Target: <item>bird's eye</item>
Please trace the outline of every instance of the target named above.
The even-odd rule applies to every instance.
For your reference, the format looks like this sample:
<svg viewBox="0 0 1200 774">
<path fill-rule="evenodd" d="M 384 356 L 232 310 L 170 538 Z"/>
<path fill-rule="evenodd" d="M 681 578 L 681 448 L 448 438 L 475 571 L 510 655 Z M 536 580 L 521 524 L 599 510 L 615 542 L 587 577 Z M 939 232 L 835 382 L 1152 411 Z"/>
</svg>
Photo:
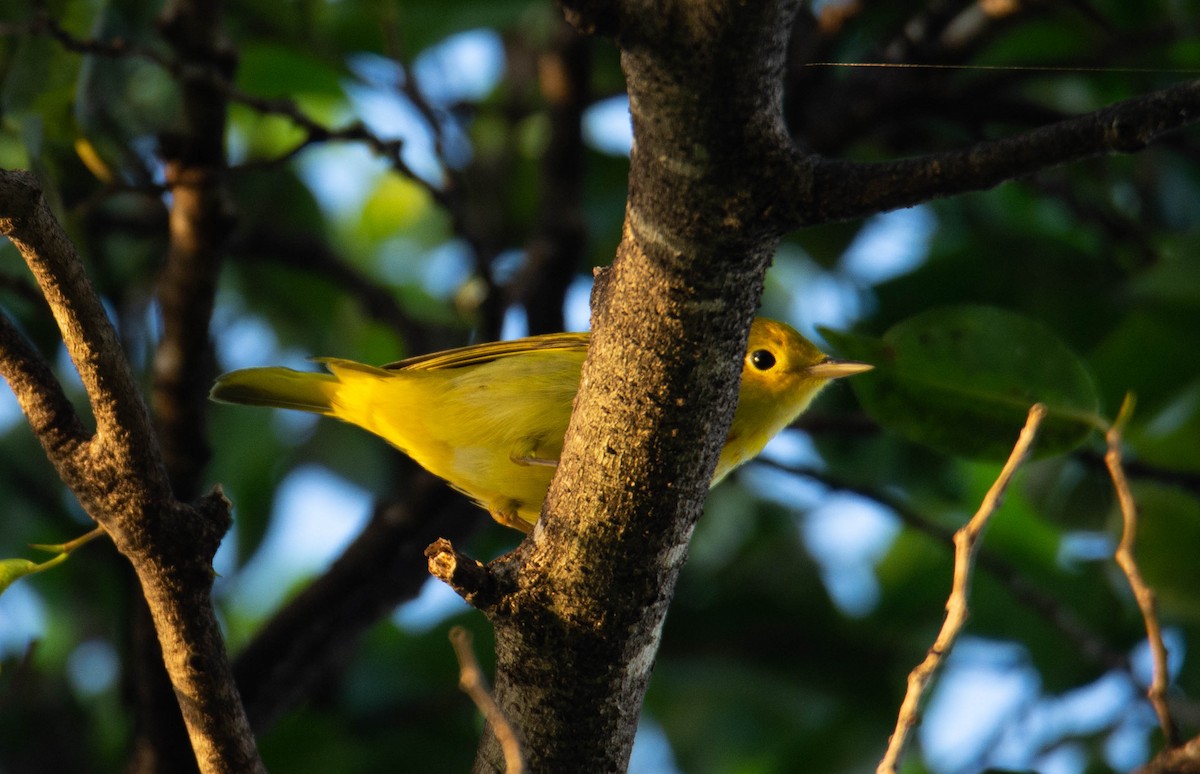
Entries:
<svg viewBox="0 0 1200 774">
<path fill-rule="evenodd" d="M 750 358 L 752 364 L 757 370 L 764 371 L 771 369 L 776 363 L 776 357 L 769 351 L 762 348 L 751 353 Z"/>
</svg>

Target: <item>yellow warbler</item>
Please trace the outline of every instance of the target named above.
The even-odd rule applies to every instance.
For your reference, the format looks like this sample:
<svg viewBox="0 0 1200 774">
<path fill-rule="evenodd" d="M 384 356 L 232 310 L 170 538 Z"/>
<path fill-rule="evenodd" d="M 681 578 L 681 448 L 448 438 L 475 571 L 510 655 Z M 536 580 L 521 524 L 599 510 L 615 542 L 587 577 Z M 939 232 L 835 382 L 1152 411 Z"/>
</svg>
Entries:
<svg viewBox="0 0 1200 774">
<path fill-rule="evenodd" d="M 280 367 L 242 369 L 219 377 L 210 396 L 220 402 L 288 408 L 335 417 L 380 436 L 481 505 L 501 524 L 526 532 L 535 524 L 560 454 L 590 336 L 584 333 L 563 333 L 464 347 L 376 367 L 341 359 L 320 359 L 330 373 L 306 373 Z M 868 364 L 830 359 L 787 324 L 759 318 L 753 323 L 743 364 L 738 406 L 713 479 L 714 485 L 737 466 L 757 455 L 769 440 L 801 414 L 828 381 L 871 369 Z"/>
</svg>

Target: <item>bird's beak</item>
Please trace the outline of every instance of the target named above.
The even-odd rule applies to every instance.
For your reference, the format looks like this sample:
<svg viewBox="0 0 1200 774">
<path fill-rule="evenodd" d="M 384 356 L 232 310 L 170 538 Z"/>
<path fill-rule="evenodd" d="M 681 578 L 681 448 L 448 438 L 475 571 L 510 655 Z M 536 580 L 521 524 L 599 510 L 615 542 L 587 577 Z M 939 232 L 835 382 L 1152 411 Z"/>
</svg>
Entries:
<svg viewBox="0 0 1200 774">
<path fill-rule="evenodd" d="M 822 361 L 805 369 L 809 376 L 822 379 L 834 379 L 849 376 L 871 370 L 874 366 L 863 362 L 848 360 L 841 360 L 828 357 Z"/>
</svg>

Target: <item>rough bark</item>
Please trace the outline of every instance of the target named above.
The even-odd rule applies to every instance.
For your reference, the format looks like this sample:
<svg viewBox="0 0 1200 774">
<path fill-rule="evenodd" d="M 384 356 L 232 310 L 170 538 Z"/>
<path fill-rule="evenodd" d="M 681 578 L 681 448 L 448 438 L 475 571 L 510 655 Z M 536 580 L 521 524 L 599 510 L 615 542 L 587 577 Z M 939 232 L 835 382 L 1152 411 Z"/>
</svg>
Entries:
<svg viewBox="0 0 1200 774">
<path fill-rule="evenodd" d="M 1137 774 L 1200 774 L 1200 737 L 1194 737 L 1179 747 L 1164 750 L 1143 767 L 1137 770 Z"/>
<path fill-rule="evenodd" d="M 51 213 L 31 175 L 0 170 L 0 230 L 20 251 L 51 307 L 69 353 L 87 391 L 95 423 L 95 433 L 87 432 L 47 365 L 6 320 L 0 326 L 0 373 L 9 383 L 47 455 L 87 513 L 101 525 L 135 570 L 153 620 L 166 666 L 201 772 L 239 772 L 263 770 L 233 679 L 211 603 L 212 557 L 230 522 L 228 501 L 217 490 L 189 504 L 175 499 L 147 409 L 112 328 L 68 238 Z"/>
<path fill-rule="evenodd" d="M 443 543 L 430 547 L 430 567 L 488 615 L 496 629 L 496 696 L 505 717 L 518 729 L 530 771 L 624 771 L 663 620 L 734 404 L 738 364 L 768 262 L 781 233 L 804 226 L 874 213 L 964 191 L 990 188 L 1006 180 L 1087 156 L 1138 150 L 1165 132 L 1195 122 L 1200 108 L 1200 84 L 1186 84 L 1012 138 L 914 159 L 873 165 L 831 160 L 801 151 L 784 132 L 781 108 L 782 70 L 795 4 L 786 0 L 757 4 L 726 3 L 565 2 L 567 17 L 582 31 L 609 35 L 621 49 L 635 129 L 624 234 L 612 269 L 601 277 L 593 303 L 593 341 L 562 458 L 539 525 L 517 551 L 484 567 Z M 503 753 L 493 734 L 484 731 L 475 770 L 502 771 Z"/>
<path fill-rule="evenodd" d="M 215 82 L 231 80 L 234 60 L 221 39 L 221 3 L 175 0 L 167 4 L 158 22 L 162 33 L 175 52 L 178 61 L 195 72 L 216 76 L 180 78 L 180 116 L 176 131 L 160 136 L 159 151 L 170 192 L 166 258 L 155 288 L 163 334 L 156 345 L 151 407 L 168 477 L 175 495 L 188 501 L 201 493 L 203 473 L 211 455 L 207 430 L 207 393 L 215 372 L 209 326 L 226 238 L 233 220 L 224 187 L 225 167 L 224 143 L 228 96 Z M 160 656 L 156 634 L 144 609 L 131 616 L 131 639 L 136 658 L 125 675 L 134 687 L 136 726 L 130 772 L 183 772 L 196 770 L 191 748 Z M 144 605 L 139 588 L 131 590 L 134 606 Z"/>
<path fill-rule="evenodd" d="M 741 352 L 779 232 L 766 216 L 771 200 L 748 163 L 766 145 L 783 143 L 780 97 L 783 55 L 795 3 L 750 5 L 682 4 L 661 18 L 647 14 L 644 25 L 623 27 L 620 35 L 635 132 L 624 236 L 613 266 L 598 283 L 593 305 L 593 339 L 564 453 L 541 520 L 528 541 L 489 567 L 497 592 L 478 597 L 496 628 L 496 699 L 523 739 L 529 771 L 621 771 L 626 767 L 664 616 L 734 407 Z M 502 770 L 502 755 L 493 735 L 484 733 L 476 769 Z"/>
</svg>

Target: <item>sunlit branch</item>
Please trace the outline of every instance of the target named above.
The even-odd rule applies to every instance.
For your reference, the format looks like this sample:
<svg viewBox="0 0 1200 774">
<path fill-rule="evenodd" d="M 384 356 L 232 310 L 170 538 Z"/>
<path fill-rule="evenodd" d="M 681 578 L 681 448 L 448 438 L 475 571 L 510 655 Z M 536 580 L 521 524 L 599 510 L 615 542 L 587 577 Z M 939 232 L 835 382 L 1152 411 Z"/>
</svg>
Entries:
<svg viewBox="0 0 1200 774">
<path fill-rule="evenodd" d="M 430 574 L 447 584 L 469 604 L 483 611 L 495 603 L 498 591 L 495 578 L 488 567 L 480 562 L 456 550 L 448 540 L 441 537 L 425 549 Z"/>
<path fill-rule="evenodd" d="M 83 424 L 47 362 L 27 341 L 6 316 L 0 314 L 0 377 L 6 381 L 16 398 L 32 429 L 52 461 L 66 460 L 74 455 L 75 450 L 89 441 L 90 433 Z"/>
<path fill-rule="evenodd" d="M 263 770 L 232 679 L 219 628 L 211 604 L 212 557 L 230 521 L 229 504 L 218 489 L 185 505 L 174 499 L 146 405 L 113 328 L 69 238 L 52 213 L 32 174 L 0 169 L 0 232 L 9 238 L 25 260 L 53 312 L 69 354 L 88 393 L 97 431 L 88 436 L 43 362 L 14 336 L 13 325 L 0 325 L 0 365 L 54 466 L 87 512 L 106 530 L 135 569 L 158 633 L 166 666 L 189 732 L 200 770 L 212 774 Z"/>
<path fill-rule="evenodd" d="M 139 472 L 147 482 L 166 484 L 159 478 L 161 461 L 157 457 L 148 413 L 124 357 L 115 332 L 84 271 L 74 246 L 49 209 L 33 176 L 23 171 L 0 172 L 0 232 L 7 236 L 21 254 L 38 284 L 62 333 L 67 350 L 87 390 L 95 418 L 97 438 L 119 458 L 140 467 Z"/>
<path fill-rule="evenodd" d="M 488 689 L 486 681 L 471 646 L 471 636 L 462 626 L 454 626 L 448 634 L 455 651 L 460 667 L 459 686 L 475 703 L 498 739 L 503 751 L 507 774 L 522 774 L 525 769 L 520 743 L 512 726 L 505 717 Z"/>
<path fill-rule="evenodd" d="M 1200 736 L 1196 736 L 1180 746 L 1165 749 L 1143 767 L 1136 770 L 1136 774 L 1194 774 L 1200 770 Z"/>
<path fill-rule="evenodd" d="M 1169 681 L 1168 656 L 1157 614 L 1155 595 L 1142 578 L 1134 554 L 1138 519 L 1137 508 L 1122 467 L 1120 447 L 1123 429 L 1133 411 L 1134 401 L 1130 393 L 1125 398 L 1116 420 L 1106 433 L 1107 450 L 1105 460 L 1118 498 L 1123 520 L 1122 536 L 1114 557 L 1128 580 L 1143 618 L 1152 657 L 1153 673 L 1147 696 L 1157 715 L 1167 746 L 1174 747 L 1180 743 L 1178 730 L 1172 719 L 1166 696 Z"/>
<path fill-rule="evenodd" d="M 895 774 L 912 730 L 918 722 L 921 701 L 934 677 L 951 651 L 968 617 L 968 595 L 975 557 L 981 536 L 990 518 L 999 507 L 1004 493 L 1020 465 L 1028 454 L 1046 412 L 1043 404 L 1035 404 L 1029 411 L 1027 421 L 1007 461 L 973 517 L 954 534 L 955 560 L 952 590 L 946 606 L 947 613 L 942 628 L 924 660 L 909 674 L 907 691 L 899 712 L 896 726 L 885 754 L 877 768 L 877 774 Z"/>
</svg>

